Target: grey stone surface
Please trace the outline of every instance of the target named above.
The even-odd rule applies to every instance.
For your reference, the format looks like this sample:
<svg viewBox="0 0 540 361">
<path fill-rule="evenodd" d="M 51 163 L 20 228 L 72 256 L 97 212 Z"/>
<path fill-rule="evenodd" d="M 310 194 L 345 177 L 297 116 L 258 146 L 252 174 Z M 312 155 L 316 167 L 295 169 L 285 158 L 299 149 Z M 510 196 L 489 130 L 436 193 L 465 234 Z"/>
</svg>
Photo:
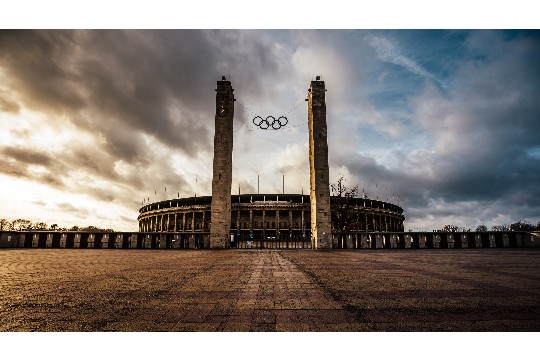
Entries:
<svg viewBox="0 0 540 361">
<path fill-rule="evenodd" d="M 236 250 L 177 250 L 21 249 L 0 249 L 0 331 L 536 331 L 540 331 L 540 249 L 529 249 L 395 250 L 331 251 L 302 250 L 282 251 Z"/>
<path fill-rule="evenodd" d="M 329 173 L 328 158 L 327 130 L 325 93 L 326 91 L 324 81 L 317 80 L 311 82 L 308 97 L 308 117 L 309 139 L 310 186 L 311 216 L 311 230 L 312 248 L 321 249 L 328 249 L 332 248 L 332 238 L 330 204 Z"/>
<path fill-rule="evenodd" d="M 229 245 L 229 238 L 231 218 L 231 203 L 232 169 L 233 133 L 234 101 L 234 96 L 232 86 L 230 81 L 223 80 L 217 82 L 214 146 L 212 193 L 211 215 L 210 234 L 209 243 L 210 248 L 227 248 Z"/>
</svg>

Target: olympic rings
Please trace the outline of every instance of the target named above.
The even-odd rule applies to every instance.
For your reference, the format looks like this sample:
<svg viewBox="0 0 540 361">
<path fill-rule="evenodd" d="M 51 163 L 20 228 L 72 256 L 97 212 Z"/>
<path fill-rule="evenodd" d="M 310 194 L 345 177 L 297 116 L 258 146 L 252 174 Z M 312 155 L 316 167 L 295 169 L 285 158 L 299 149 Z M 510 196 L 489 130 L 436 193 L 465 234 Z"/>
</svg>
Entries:
<svg viewBox="0 0 540 361">
<path fill-rule="evenodd" d="M 280 116 L 277 120 L 274 116 L 269 116 L 264 119 L 259 116 L 257 116 L 253 118 L 253 124 L 259 127 L 264 130 L 266 130 L 270 128 L 270 126 L 273 130 L 277 130 L 284 126 L 288 124 L 288 119 L 284 116 Z M 259 120 L 261 121 L 256 122 L 257 118 L 261 119 Z M 282 119 L 284 120 L 282 123 Z"/>
</svg>

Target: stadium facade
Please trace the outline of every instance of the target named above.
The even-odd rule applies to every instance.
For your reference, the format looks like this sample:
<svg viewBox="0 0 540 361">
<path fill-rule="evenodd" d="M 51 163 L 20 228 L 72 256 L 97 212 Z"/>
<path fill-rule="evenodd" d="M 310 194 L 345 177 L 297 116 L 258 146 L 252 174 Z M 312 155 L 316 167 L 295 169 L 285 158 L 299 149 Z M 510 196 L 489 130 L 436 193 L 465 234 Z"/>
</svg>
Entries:
<svg viewBox="0 0 540 361">
<path fill-rule="evenodd" d="M 224 248 L 235 247 L 251 240 L 256 244 L 266 243 L 266 248 L 282 248 L 278 246 L 273 247 L 273 243 L 290 242 L 296 244 L 310 242 L 311 234 L 311 204 L 309 195 L 295 194 L 244 194 L 230 196 L 231 214 L 230 228 Z M 140 208 L 138 218 L 139 232 L 162 232 L 178 234 L 180 241 L 192 240 L 200 248 L 210 247 L 211 212 L 212 196 L 203 196 L 166 200 L 149 204 Z M 362 232 L 404 232 L 403 222 L 405 218 L 401 207 L 384 201 L 361 198 L 354 198 L 352 210 L 355 215 L 351 231 Z"/>
</svg>

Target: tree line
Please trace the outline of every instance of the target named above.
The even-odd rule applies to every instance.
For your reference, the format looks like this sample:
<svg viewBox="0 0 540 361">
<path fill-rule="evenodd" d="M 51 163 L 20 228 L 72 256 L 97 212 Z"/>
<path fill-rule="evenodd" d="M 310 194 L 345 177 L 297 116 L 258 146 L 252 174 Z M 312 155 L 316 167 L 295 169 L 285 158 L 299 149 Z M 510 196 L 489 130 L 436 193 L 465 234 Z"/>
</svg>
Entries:
<svg viewBox="0 0 540 361">
<path fill-rule="evenodd" d="M 345 232 L 353 230 L 355 226 L 356 217 L 355 210 L 355 201 L 358 195 L 358 185 L 351 187 L 346 187 L 344 175 L 340 176 L 336 183 L 330 183 L 331 195 L 331 207 L 332 229 L 335 232 Z M 540 220 L 536 226 L 526 221 L 520 220 L 509 225 L 493 225 L 490 231 L 540 231 Z M 446 225 L 441 229 L 432 231 L 436 232 L 472 232 L 473 229 L 449 224 L 451 225 Z M 490 230 L 486 225 L 482 224 L 477 226 L 474 231 L 479 232 L 486 232 Z M 364 193 L 363 197 L 368 197 Z M 410 232 L 414 231 L 409 229 Z"/>
<path fill-rule="evenodd" d="M 540 220 L 536 226 L 526 221 L 520 220 L 516 222 L 509 225 L 504 224 L 502 225 L 493 225 L 489 230 L 485 224 L 478 225 L 474 231 L 479 232 L 486 232 L 490 230 L 496 232 L 505 231 L 540 231 Z M 453 225 L 446 225 L 441 229 L 436 231 L 445 232 L 471 232 L 472 230 L 465 227 L 461 227 Z"/>
<path fill-rule="evenodd" d="M 47 230 L 52 231 L 83 231 L 106 232 L 114 232 L 114 229 L 105 229 L 93 226 L 88 226 L 84 227 L 74 226 L 70 228 L 61 227 L 57 224 L 53 224 L 49 226 L 43 222 L 33 222 L 29 220 L 23 219 L 17 219 L 12 221 L 5 219 L 0 219 L 0 231 L 32 231 L 39 230 L 43 231 Z"/>
</svg>

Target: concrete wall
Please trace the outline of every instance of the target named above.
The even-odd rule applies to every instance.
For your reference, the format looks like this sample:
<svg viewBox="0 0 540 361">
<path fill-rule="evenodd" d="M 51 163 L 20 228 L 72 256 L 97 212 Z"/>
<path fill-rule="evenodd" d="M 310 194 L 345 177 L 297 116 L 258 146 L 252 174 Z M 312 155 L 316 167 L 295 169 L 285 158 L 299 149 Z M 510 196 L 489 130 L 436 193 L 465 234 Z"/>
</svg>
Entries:
<svg viewBox="0 0 540 361">
<path fill-rule="evenodd" d="M 0 236 L 0 248 L 87 248 L 144 249 L 186 249 L 209 248 L 209 232 L 176 233 L 136 232 L 102 232 L 74 232 L 28 231 L 21 232 L 11 231 L 1 231 Z M 463 232 L 457 233 L 435 232 L 352 232 L 340 234 L 334 234 L 333 238 L 343 240 L 335 243 L 341 248 L 350 249 L 424 249 L 428 248 L 441 249 L 520 248 L 540 247 L 540 232 Z M 276 244 L 280 242 L 286 244 L 284 240 L 265 240 L 265 248 L 289 248 Z"/>
</svg>

